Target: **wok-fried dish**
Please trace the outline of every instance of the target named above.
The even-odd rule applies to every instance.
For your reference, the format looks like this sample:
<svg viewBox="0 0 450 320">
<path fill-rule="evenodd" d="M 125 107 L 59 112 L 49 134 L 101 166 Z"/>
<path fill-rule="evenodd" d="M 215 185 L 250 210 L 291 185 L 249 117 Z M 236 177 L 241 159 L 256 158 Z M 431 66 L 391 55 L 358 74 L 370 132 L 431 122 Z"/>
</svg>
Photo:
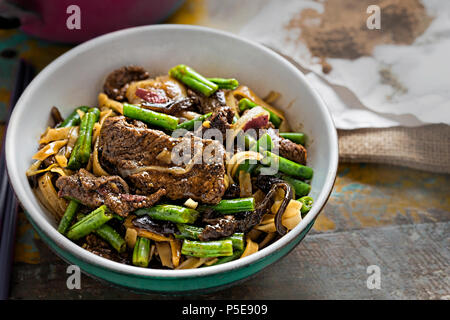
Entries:
<svg viewBox="0 0 450 320">
<path fill-rule="evenodd" d="M 283 113 L 269 105 L 280 95 L 272 91 L 264 100 L 235 79 L 207 78 L 185 65 L 179 65 L 169 70 L 168 75 L 151 78 L 147 71 L 137 66 L 126 66 L 114 71 L 107 76 L 96 107 L 79 106 L 64 120 L 55 106 L 51 110 L 52 125 L 40 136 L 38 152 L 33 156 L 34 162 L 26 173 L 36 195 L 44 207 L 58 220 L 58 231 L 87 250 L 108 259 L 141 267 L 183 269 L 217 265 L 253 254 L 292 230 L 310 210 L 313 200 L 308 196 L 313 170 L 306 165 L 305 134 L 291 132 Z"/>
</svg>

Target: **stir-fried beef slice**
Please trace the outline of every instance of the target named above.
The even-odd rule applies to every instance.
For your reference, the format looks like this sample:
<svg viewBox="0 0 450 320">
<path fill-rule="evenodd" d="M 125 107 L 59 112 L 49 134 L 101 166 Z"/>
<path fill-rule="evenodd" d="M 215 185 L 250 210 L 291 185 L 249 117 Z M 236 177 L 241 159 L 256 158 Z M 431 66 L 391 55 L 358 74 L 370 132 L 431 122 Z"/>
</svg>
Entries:
<svg viewBox="0 0 450 320">
<path fill-rule="evenodd" d="M 214 223 L 206 225 L 206 226 L 199 236 L 199 240 L 204 241 L 208 241 L 230 236 L 235 232 L 237 225 L 235 222 L 233 216 L 230 217 L 218 218 Z"/>
<path fill-rule="evenodd" d="M 85 243 L 81 246 L 85 249 L 95 254 L 104 258 L 125 264 L 129 264 L 129 256 L 128 252 L 123 252 L 125 253 L 119 254 L 118 252 L 111 248 L 111 246 L 103 240 L 98 237 L 94 234 L 90 233 L 85 239 Z"/>
<path fill-rule="evenodd" d="M 127 122 L 125 116 L 107 118 L 104 123 L 100 135 L 100 152 L 99 157 L 101 164 L 111 172 L 115 172 L 125 178 L 136 189 L 145 194 L 163 188 L 167 191 L 166 196 L 173 200 L 190 198 L 203 203 L 214 204 L 220 201 L 225 191 L 224 177 L 225 173 L 224 161 L 225 157 L 225 148 L 216 141 L 200 138 L 190 135 L 180 138 L 173 138 L 161 131 L 137 127 Z M 174 155 L 178 155 L 184 160 L 180 163 L 173 163 Z"/>
<path fill-rule="evenodd" d="M 108 75 L 106 79 L 104 84 L 103 91 L 111 98 L 118 101 L 124 101 L 126 98 L 126 91 L 130 82 L 144 80 L 150 77 L 147 71 L 141 67 L 137 66 L 124 66 L 114 71 Z"/>
<path fill-rule="evenodd" d="M 59 197 L 70 197 L 78 200 L 83 204 L 89 207 L 95 208 L 104 204 L 112 211 L 122 216 L 126 216 L 128 213 L 140 208 L 152 206 L 165 194 L 165 190 L 161 189 L 148 196 L 129 194 L 129 188 L 126 182 L 120 176 L 105 176 L 97 177 L 84 169 L 80 169 L 76 174 L 69 176 L 60 176 L 56 182 L 59 192 Z"/>
<path fill-rule="evenodd" d="M 205 114 L 213 111 L 221 107 L 226 106 L 226 102 L 225 95 L 223 90 L 218 90 L 208 97 L 200 93 L 194 91 L 188 88 L 187 92 L 188 96 L 193 99 L 194 103 L 197 105 L 198 110 L 201 114 Z"/>
<path fill-rule="evenodd" d="M 227 106 L 223 106 L 225 107 L 220 107 L 214 110 L 212 114 L 208 119 L 210 125 L 206 127 L 202 127 L 204 131 L 210 129 L 210 128 L 217 129 L 222 133 L 223 138 L 227 137 L 226 136 L 226 130 L 231 128 L 231 123 L 232 125 L 234 115 L 234 111 L 229 107 Z"/>
<path fill-rule="evenodd" d="M 305 165 L 307 158 L 307 153 L 306 148 L 299 144 L 294 143 L 290 140 L 281 137 L 272 129 L 268 129 L 267 131 L 271 137 L 274 144 L 278 147 L 279 155 L 283 157 L 298 163 Z"/>
</svg>

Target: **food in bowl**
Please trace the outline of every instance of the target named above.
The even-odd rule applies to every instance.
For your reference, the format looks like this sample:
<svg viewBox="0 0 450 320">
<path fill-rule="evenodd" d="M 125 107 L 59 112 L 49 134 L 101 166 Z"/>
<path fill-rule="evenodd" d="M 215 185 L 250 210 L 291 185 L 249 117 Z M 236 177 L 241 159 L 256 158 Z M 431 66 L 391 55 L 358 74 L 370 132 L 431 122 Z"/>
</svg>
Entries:
<svg viewBox="0 0 450 320">
<path fill-rule="evenodd" d="M 125 66 L 107 75 L 96 107 L 79 106 L 64 120 L 55 106 L 50 111 L 53 124 L 40 137 L 38 150 L 33 157 L 34 161 L 26 173 L 35 193 L 42 204 L 59 222 L 58 231 L 90 252 L 111 260 L 140 267 L 186 269 L 217 265 L 248 256 L 277 240 L 295 227 L 311 208 L 313 201 L 309 194 L 313 170 L 306 165 L 307 157 L 304 133 L 291 132 L 284 114 L 270 105 L 279 94 L 272 92 L 263 100 L 236 79 L 213 78 L 205 77 L 186 65 L 176 65 L 167 74 L 152 79 L 144 68 L 137 66 Z"/>
</svg>

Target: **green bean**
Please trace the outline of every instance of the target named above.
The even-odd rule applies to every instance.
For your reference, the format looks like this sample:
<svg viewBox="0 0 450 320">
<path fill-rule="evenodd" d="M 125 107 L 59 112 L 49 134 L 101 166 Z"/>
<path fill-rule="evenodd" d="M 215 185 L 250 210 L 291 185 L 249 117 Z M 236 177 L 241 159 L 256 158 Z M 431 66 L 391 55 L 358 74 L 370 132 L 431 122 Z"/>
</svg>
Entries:
<svg viewBox="0 0 450 320">
<path fill-rule="evenodd" d="M 229 256 L 220 258 L 214 263 L 211 265 L 219 265 L 228 262 L 238 259 L 242 255 L 243 251 L 241 250 L 235 250 L 231 256 Z"/>
<path fill-rule="evenodd" d="M 159 220 L 169 221 L 177 223 L 194 223 L 200 213 L 196 210 L 180 206 L 169 204 L 160 204 L 149 208 L 145 208 L 139 209 L 134 213 L 137 215 L 145 215 L 145 214 L 154 219 Z"/>
<path fill-rule="evenodd" d="M 87 235 L 97 229 L 111 219 L 112 215 L 104 204 L 102 206 L 91 212 L 91 213 L 84 217 L 69 228 L 66 235 L 70 240 L 76 240 L 81 238 Z"/>
<path fill-rule="evenodd" d="M 203 232 L 204 228 L 199 227 L 190 225 L 182 224 L 177 224 L 177 227 L 180 233 L 181 234 L 175 234 L 175 237 L 179 239 L 186 239 L 199 240 L 199 235 Z M 234 233 L 232 236 L 226 237 L 220 240 L 231 240 L 234 249 L 243 250 L 244 246 L 244 233 Z"/>
<path fill-rule="evenodd" d="M 177 125 L 176 129 L 185 129 L 191 131 L 194 129 L 195 123 L 196 122 L 202 122 L 208 118 L 212 115 L 212 113 L 208 113 L 203 115 L 202 115 L 194 119 L 186 121 Z"/>
<path fill-rule="evenodd" d="M 250 211 L 255 211 L 254 197 L 249 197 L 247 198 L 225 199 L 220 201 L 218 204 L 211 206 L 203 206 L 214 210 L 223 214 L 230 214 L 239 212 Z"/>
<path fill-rule="evenodd" d="M 203 228 L 185 224 L 176 224 L 178 231 L 179 229 L 180 234 L 175 234 L 175 237 L 179 239 L 189 239 L 198 240 L 198 236 L 201 234 L 204 229 Z"/>
<path fill-rule="evenodd" d="M 75 200 L 71 200 L 68 205 L 62 218 L 58 227 L 58 231 L 62 234 L 66 234 L 65 233 L 70 226 L 75 217 L 77 211 L 79 207 L 79 202 Z"/>
<path fill-rule="evenodd" d="M 113 228 L 107 224 L 105 223 L 93 231 L 93 233 L 94 233 L 110 244 L 117 252 L 121 253 L 125 252 L 126 248 L 126 243 L 125 241 L 119 233 Z M 78 221 L 82 219 L 86 216 L 80 212 L 77 216 Z M 113 215 L 112 213 L 113 219 L 117 214 L 113 213 Z"/>
<path fill-rule="evenodd" d="M 146 268 L 148 266 L 150 259 L 150 240 L 146 238 L 142 237 L 138 237 L 135 244 L 132 257 L 132 261 L 133 265 Z"/>
<path fill-rule="evenodd" d="M 117 231 L 109 225 L 105 224 L 95 230 L 94 232 L 111 245 L 117 252 L 121 253 L 125 252 L 126 248 L 126 243 L 125 241 Z"/>
<path fill-rule="evenodd" d="M 277 177 L 287 182 L 293 187 L 295 191 L 295 196 L 300 197 L 308 195 L 311 189 L 311 186 L 307 183 L 300 180 L 294 178 L 285 174 L 276 174 Z"/>
<path fill-rule="evenodd" d="M 85 114 L 81 120 L 80 127 L 79 136 L 71 153 L 68 163 L 67 168 L 72 170 L 76 170 L 87 163 L 89 160 L 91 152 L 92 138 L 92 134 L 94 125 L 98 120 L 100 113 L 99 109 L 95 108 L 91 108 Z"/>
<path fill-rule="evenodd" d="M 274 146 L 274 145 L 271 138 L 269 134 L 266 133 L 261 136 L 261 138 L 257 140 L 255 144 L 254 144 L 250 147 L 250 151 L 261 152 L 265 150 L 270 151 L 271 151 Z M 236 175 L 238 176 L 239 175 L 239 171 L 242 171 L 252 173 L 256 166 L 257 165 L 256 160 L 245 160 L 242 164 L 241 163 L 236 171 Z M 254 162 L 256 163 L 250 163 L 252 162 L 250 161 Z M 248 137 L 248 135 L 245 136 Z"/>
<path fill-rule="evenodd" d="M 274 154 L 268 151 L 265 151 L 264 154 L 265 157 L 262 162 L 266 165 L 274 165 L 278 164 L 278 170 L 288 175 L 305 179 L 311 179 L 313 175 L 313 169 L 307 166 L 302 165 L 282 157 Z"/>
<path fill-rule="evenodd" d="M 81 120 L 79 113 L 78 114 L 77 110 L 83 111 L 85 114 L 89 109 L 90 108 L 86 106 L 82 106 L 77 108 L 76 108 L 67 118 L 56 127 L 60 128 L 65 127 L 76 126 L 80 124 Z"/>
<path fill-rule="evenodd" d="M 239 81 L 233 78 L 229 79 L 219 78 L 206 78 L 210 81 L 218 85 L 219 89 L 225 89 L 232 90 L 236 89 L 239 85 Z"/>
<path fill-rule="evenodd" d="M 93 129 L 95 124 L 98 120 L 100 115 L 100 113 L 99 109 L 95 108 L 91 108 L 86 115 L 88 116 L 87 123 L 85 138 L 85 139 L 83 143 L 80 148 L 80 154 L 83 164 L 84 164 L 88 163 L 90 156 L 92 148 L 92 139 Z"/>
<path fill-rule="evenodd" d="M 181 254 L 202 258 L 224 256 L 232 256 L 233 252 L 232 240 L 227 240 L 205 241 L 207 242 L 188 240 L 184 240 L 182 245 Z"/>
<path fill-rule="evenodd" d="M 247 98 L 243 98 L 239 101 L 238 106 L 240 111 L 244 111 L 248 109 L 253 108 L 259 105 Z M 272 111 L 262 106 L 260 106 L 264 109 L 269 112 L 269 119 L 271 123 L 277 128 L 281 125 L 282 119 Z"/>
<path fill-rule="evenodd" d="M 279 135 L 283 138 L 288 139 L 298 144 L 305 145 L 306 140 L 306 136 L 304 133 L 300 133 L 288 132 L 286 133 L 279 133 Z"/>
<path fill-rule="evenodd" d="M 162 113 L 160 113 L 147 109 L 142 108 L 138 106 L 126 103 L 123 103 L 123 115 L 127 117 L 139 120 L 151 125 L 156 126 L 173 131 L 177 128 L 179 119 L 176 117 Z"/>
<path fill-rule="evenodd" d="M 174 78 L 182 82 L 192 89 L 200 92 L 206 96 L 209 96 L 215 92 L 219 87 L 218 85 L 210 81 L 189 67 L 181 64 L 176 66 L 169 70 L 169 75 Z"/>
<path fill-rule="evenodd" d="M 236 249 L 242 251 L 244 248 L 244 233 L 234 233 L 234 234 L 230 236 L 223 239 L 224 240 L 231 240 L 232 242 L 233 249 Z"/>
<path fill-rule="evenodd" d="M 314 201 L 312 197 L 308 196 L 304 196 L 297 200 L 300 201 L 302 203 L 301 212 L 302 217 L 304 217 L 311 209 Z"/>
</svg>

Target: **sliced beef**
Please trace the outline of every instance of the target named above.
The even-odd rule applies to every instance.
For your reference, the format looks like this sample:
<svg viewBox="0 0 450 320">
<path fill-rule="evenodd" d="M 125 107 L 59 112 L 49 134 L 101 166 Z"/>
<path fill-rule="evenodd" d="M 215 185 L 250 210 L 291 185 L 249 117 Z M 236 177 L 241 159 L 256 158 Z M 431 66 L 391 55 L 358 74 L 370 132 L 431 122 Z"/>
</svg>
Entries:
<svg viewBox="0 0 450 320">
<path fill-rule="evenodd" d="M 290 140 L 281 137 L 272 129 L 268 129 L 267 131 L 271 137 L 273 142 L 279 150 L 279 155 L 283 157 L 298 163 L 305 165 L 307 158 L 307 153 L 306 148 L 299 144 L 294 143 Z"/>
<path fill-rule="evenodd" d="M 225 218 L 219 218 L 212 224 L 208 224 L 200 234 L 199 236 L 199 240 L 204 241 L 208 241 L 230 236 L 235 233 L 236 227 L 236 223 L 232 223 L 235 221 L 229 221 L 234 219 L 233 217 L 229 217 L 229 219 Z"/>
<path fill-rule="evenodd" d="M 128 252 L 126 252 L 119 254 L 116 250 L 112 249 L 110 245 L 103 240 L 96 236 L 96 235 L 92 233 L 85 237 L 85 243 L 81 246 L 85 249 L 95 254 L 104 258 L 125 264 L 128 264 L 129 256 Z"/>
<path fill-rule="evenodd" d="M 124 66 L 114 71 L 108 75 L 106 79 L 104 84 L 103 91 L 112 99 L 119 101 L 124 101 L 126 98 L 126 91 L 130 82 L 144 80 L 149 78 L 149 75 L 147 71 L 141 67 L 137 66 Z"/>
<path fill-rule="evenodd" d="M 197 106 L 198 110 L 201 114 L 205 114 L 213 111 L 221 107 L 226 106 L 226 102 L 225 95 L 223 90 L 218 90 L 210 96 L 208 97 L 200 93 L 198 93 L 188 88 L 187 92 L 188 96 L 193 99 L 194 102 Z"/>
<path fill-rule="evenodd" d="M 83 204 L 89 207 L 94 208 L 98 207 L 104 204 L 112 211 L 122 216 L 124 216 L 133 211 L 140 208 L 153 206 L 165 193 L 165 189 L 160 189 L 148 196 L 130 194 L 128 185 L 120 176 L 105 176 L 97 177 L 84 169 L 80 169 L 76 174 L 69 176 L 60 176 L 56 182 L 56 185 L 59 190 L 59 197 L 70 197 L 78 200 Z"/>
<path fill-rule="evenodd" d="M 104 123 L 100 134 L 99 151 L 99 158 L 102 165 L 110 172 L 114 172 L 127 179 L 131 185 L 137 189 L 139 194 L 147 194 L 163 188 L 167 191 L 166 196 L 173 200 L 190 198 L 203 203 L 214 204 L 220 201 L 225 191 L 224 177 L 225 173 L 224 161 L 225 157 L 225 148 L 216 141 L 198 138 L 193 135 L 187 135 L 181 138 L 173 138 L 161 131 L 137 127 L 127 121 L 124 116 L 107 118 Z M 173 153 L 185 158 L 182 163 L 172 163 Z"/>
<path fill-rule="evenodd" d="M 223 106 L 225 107 L 220 107 L 216 109 L 212 112 L 212 114 L 208 119 L 209 123 L 209 127 L 202 127 L 204 131 L 211 128 L 216 129 L 218 129 L 222 134 L 223 138 L 227 137 L 226 136 L 226 130 L 231 128 L 231 123 L 232 125 L 234 115 L 234 111 L 229 107 L 227 106 Z"/>
</svg>

